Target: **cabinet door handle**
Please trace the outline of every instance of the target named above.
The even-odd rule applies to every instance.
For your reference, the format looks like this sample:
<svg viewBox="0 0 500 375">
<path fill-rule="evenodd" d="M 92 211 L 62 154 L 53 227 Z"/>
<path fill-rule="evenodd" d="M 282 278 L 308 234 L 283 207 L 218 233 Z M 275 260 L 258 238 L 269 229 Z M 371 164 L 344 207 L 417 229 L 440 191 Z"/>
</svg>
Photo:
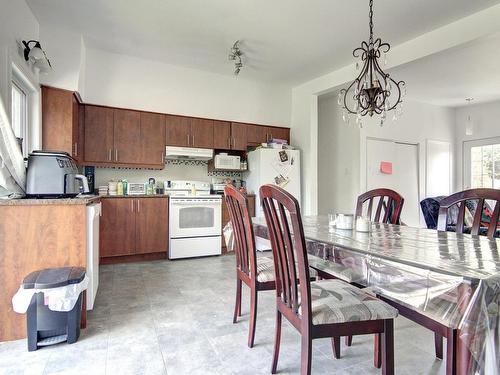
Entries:
<svg viewBox="0 0 500 375">
<path fill-rule="evenodd" d="M 140 202 L 141 201 L 137 200 L 137 212 L 140 212 Z"/>
<path fill-rule="evenodd" d="M 115 149 L 115 161 L 118 161 L 118 149 Z"/>
<path fill-rule="evenodd" d="M 78 144 L 76 141 L 74 144 L 74 151 L 75 149 L 74 154 L 74 156 L 77 157 L 78 155 Z"/>
<path fill-rule="evenodd" d="M 164 152 L 162 150 L 161 157 L 161 164 L 164 164 L 165 162 L 164 156 Z"/>
<path fill-rule="evenodd" d="M 192 135 L 192 146 L 196 145 L 195 144 L 195 135 Z"/>
<path fill-rule="evenodd" d="M 133 214 L 134 210 L 134 200 L 131 200 L 131 211 Z"/>
<path fill-rule="evenodd" d="M 112 149 L 109 149 L 108 152 L 108 160 L 111 161 L 112 159 Z"/>
<path fill-rule="evenodd" d="M 228 137 L 228 146 L 230 150 L 231 148 L 231 137 Z"/>
</svg>

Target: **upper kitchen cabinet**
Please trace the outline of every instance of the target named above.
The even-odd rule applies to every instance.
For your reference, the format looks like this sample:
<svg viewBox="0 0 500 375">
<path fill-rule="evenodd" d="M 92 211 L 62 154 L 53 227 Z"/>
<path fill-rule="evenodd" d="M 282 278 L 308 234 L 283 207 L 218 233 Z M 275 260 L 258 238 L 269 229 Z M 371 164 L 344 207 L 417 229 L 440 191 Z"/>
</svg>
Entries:
<svg viewBox="0 0 500 375">
<path fill-rule="evenodd" d="M 166 145 L 171 146 L 188 147 L 190 143 L 191 127 L 190 118 L 186 117 L 170 115 L 166 115 L 165 123 Z"/>
<path fill-rule="evenodd" d="M 231 149 L 234 150 L 246 151 L 247 147 L 247 130 L 248 126 L 247 124 L 232 122 L 231 125 Z"/>
<path fill-rule="evenodd" d="M 288 144 L 290 144 L 290 130 L 289 128 L 275 127 L 267 127 L 267 130 L 269 137 L 268 139 L 283 139 L 288 141 Z"/>
<path fill-rule="evenodd" d="M 42 150 L 64 151 L 71 155 L 78 163 L 81 159 L 82 149 L 80 135 L 79 116 L 80 108 L 80 103 L 74 92 L 57 88 L 42 86 Z"/>
<path fill-rule="evenodd" d="M 85 151 L 84 158 L 86 164 L 91 163 L 112 163 L 114 159 L 114 145 L 113 141 L 114 131 L 114 111 L 112 108 L 89 105 L 85 105 L 84 133 L 85 135 Z"/>
<path fill-rule="evenodd" d="M 192 118 L 190 122 L 191 126 L 191 139 L 190 146 L 198 148 L 214 148 L 214 121 L 212 120 L 206 119 Z"/>
<path fill-rule="evenodd" d="M 231 123 L 226 121 L 220 121 L 214 120 L 213 123 L 214 128 L 213 137 L 213 147 L 216 149 L 231 149 Z"/>
<path fill-rule="evenodd" d="M 90 105 L 85 105 L 85 164 L 90 165 L 113 166 L 124 166 L 154 168 L 164 168 L 165 126 L 164 115 L 152 113 L 121 109 L 116 109 Z"/>
<path fill-rule="evenodd" d="M 251 124 L 247 125 L 247 144 L 250 145 L 254 146 L 259 145 L 262 143 L 266 143 L 267 142 L 269 138 L 268 127 L 264 126 L 256 125 L 249 125 Z"/>
<path fill-rule="evenodd" d="M 141 163 L 141 129 L 140 112 L 120 109 L 114 109 L 113 153 L 113 161 L 122 164 L 137 164 Z"/>
<path fill-rule="evenodd" d="M 165 141 L 165 116 L 162 114 L 144 112 L 140 112 L 140 128 L 141 136 L 140 134 L 141 150 L 140 159 L 142 164 L 155 164 L 162 168 L 164 165 Z"/>
</svg>

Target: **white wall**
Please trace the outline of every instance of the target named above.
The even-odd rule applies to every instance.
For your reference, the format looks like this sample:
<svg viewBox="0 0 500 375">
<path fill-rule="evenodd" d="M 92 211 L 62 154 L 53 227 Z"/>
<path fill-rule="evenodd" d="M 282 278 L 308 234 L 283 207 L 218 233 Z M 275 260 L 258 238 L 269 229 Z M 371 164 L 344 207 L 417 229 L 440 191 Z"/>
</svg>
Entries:
<svg viewBox="0 0 500 375">
<path fill-rule="evenodd" d="M 86 55 L 85 88 L 84 98 L 86 102 L 122 107 L 211 118 L 286 126 L 290 125 L 291 88 L 282 86 L 245 80 L 243 76 L 237 77 L 212 73 L 170 65 L 154 61 L 87 48 Z"/>
<path fill-rule="evenodd" d="M 0 96 L 7 110 L 7 112 L 10 116 L 11 67 L 12 62 L 16 63 L 31 80 L 38 81 L 36 74 L 31 71 L 22 56 L 22 48 L 19 46 L 22 40 L 30 41 L 31 39 L 38 40 L 39 32 L 39 26 L 38 22 L 25 2 L 20 0 L 0 0 Z"/>
<path fill-rule="evenodd" d="M 426 196 L 425 185 L 426 178 L 425 171 L 426 139 L 450 142 L 452 149 L 450 153 L 453 161 L 453 148 L 455 136 L 455 109 L 409 101 L 405 102 L 403 117 L 396 122 L 389 120 L 381 128 L 377 119 L 366 117 L 361 130 L 354 124 L 348 125 L 343 122 L 335 94 L 319 100 L 318 185 L 319 199 L 322 204 L 318 207 L 319 213 L 327 213 L 333 211 L 352 212 L 358 195 L 366 190 L 366 146 L 367 138 L 377 138 L 410 143 L 419 145 L 419 190 L 421 199 Z M 450 175 L 452 184 L 454 179 Z"/>
<path fill-rule="evenodd" d="M 325 214 L 333 212 L 353 212 L 354 205 L 359 191 L 360 177 L 360 130 L 355 124 L 348 125 L 343 122 L 341 111 L 336 96 L 328 96 L 319 100 L 318 135 L 318 199 L 321 204 L 318 208 L 318 214 Z"/>
<path fill-rule="evenodd" d="M 456 150 L 456 166 L 455 171 L 456 175 L 455 190 L 461 190 L 465 189 L 467 185 L 463 179 L 463 145 L 464 141 L 476 140 L 496 137 L 500 137 L 500 100 L 494 102 L 479 104 L 474 104 L 457 108 L 455 112 L 456 132 L 455 146 Z M 470 114 L 474 124 L 473 133 L 470 137 L 465 134 L 467 118 Z"/>
</svg>

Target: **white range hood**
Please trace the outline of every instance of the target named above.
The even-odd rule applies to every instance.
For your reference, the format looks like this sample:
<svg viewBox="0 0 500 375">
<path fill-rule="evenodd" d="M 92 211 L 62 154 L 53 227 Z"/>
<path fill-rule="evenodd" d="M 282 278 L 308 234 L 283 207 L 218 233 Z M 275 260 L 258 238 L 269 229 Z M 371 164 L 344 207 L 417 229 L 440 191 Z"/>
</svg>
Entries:
<svg viewBox="0 0 500 375">
<path fill-rule="evenodd" d="M 209 160 L 213 159 L 213 153 L 214 153 L 213 149 L 193 148 L 186 147 L 182 147 L 166 146 L 165 159 L 186 160 Z"/>
</svg>

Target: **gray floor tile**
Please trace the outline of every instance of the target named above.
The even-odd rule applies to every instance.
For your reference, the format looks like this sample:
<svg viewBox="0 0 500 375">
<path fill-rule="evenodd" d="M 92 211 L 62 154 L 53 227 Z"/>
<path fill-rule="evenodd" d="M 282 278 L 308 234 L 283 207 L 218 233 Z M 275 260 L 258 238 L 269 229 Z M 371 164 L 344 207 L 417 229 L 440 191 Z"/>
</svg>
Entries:
<svg viewBox="0 0 500 375">
<path fill-rule="evenodd" d="M 160 261 L 104 266 L 100 267 L 100 287 L 94 309 L 88 316 L 88 328 L 82 331 L 80 340 L 72 345 L 62 344 L 32 352 L 27 352 L 25 340 L 0 343 L 0 374 L 113 374 L 224 375 L 243 375 L 270 374 L 275 325 L 275 296 L 274 291 L 259 293 L 256 337 L 254 349 L 247 348 L 249 316 L 249 289 L 243 286 L 242 315 L 236 324 L 232 323 L 235 291 L 234 268 L 234 255 L 220 257 L 172 261 Z M 445 363 L 435 359 L 432 333 L 401 317 L 395 323 L 396 373 L 405 375 L 414 374 L 444 374 Z M 314 340 L 313 345 L 312 374 L 379 374 L 380 370 L 373 368 L 373 336 L 356 336 L 352 348 L 342 346 L 342 359 L 333 359 L 330 339 Z M 280 358 L 278 368 L 280 374 L 300 374 L 300 338 L 296 330 L 284 320 Z"/>
</svg>

